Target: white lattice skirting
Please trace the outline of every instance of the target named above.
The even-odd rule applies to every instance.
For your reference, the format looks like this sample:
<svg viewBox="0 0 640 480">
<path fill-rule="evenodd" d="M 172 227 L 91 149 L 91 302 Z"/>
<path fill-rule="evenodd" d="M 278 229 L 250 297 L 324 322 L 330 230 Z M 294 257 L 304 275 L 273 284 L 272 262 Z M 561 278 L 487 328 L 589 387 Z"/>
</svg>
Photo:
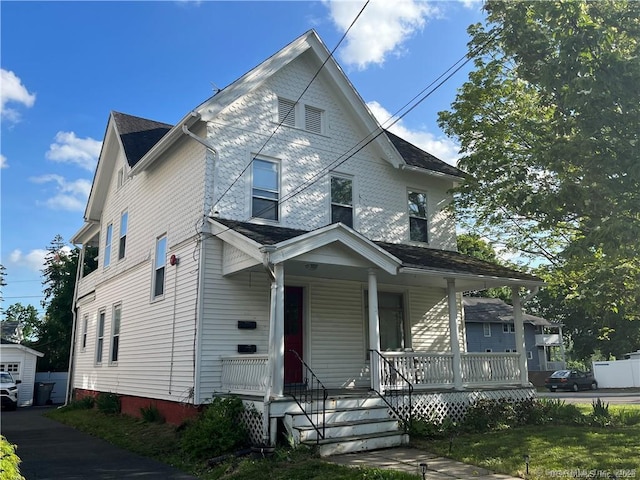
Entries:
<svg viewBox="0 0 640 480">
<path fill-rule="evenodd" d="M 412 410 L 414 418 L 422 418 L 438 424 L 448 418 L 453 421 L 458 422 L 462 420 L 469 406 L 480 399 L 495 400 L 503 399 L 515 402 L 519 402 L 535 398 L 535 390 L 531 388 L 520 388 L 514 389 L 455 392 L 446 392 L 430 393 L 414 392 L 412 396 Z M 402 415 L 408 414 L 408 399 L 400 406 Z"/>
<path fill-rule="evenodd" d="M 263 442 L 263 412 L 256 409 L 253 402 L 245 402 L 245 408 L 240 419 L 247 431 L 252 445 L 261 445 Z"/>
</svg>

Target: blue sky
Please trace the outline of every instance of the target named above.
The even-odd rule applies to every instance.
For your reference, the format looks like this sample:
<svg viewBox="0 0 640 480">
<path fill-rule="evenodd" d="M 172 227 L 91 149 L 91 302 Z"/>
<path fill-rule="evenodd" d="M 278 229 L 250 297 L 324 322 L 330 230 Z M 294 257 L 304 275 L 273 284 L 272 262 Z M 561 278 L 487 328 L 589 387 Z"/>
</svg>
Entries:
<svg viewBox="0 0 640 480">
<path fill-rule="evenodd" d="M 0 155 L 1 197 L 1 262 L 6 268 L 3 308 L 15 303 L 32 304 L 41 311 L 43 257 L 52 239 L 59 233 L 67 242 L 83 224 L 83 213 L 109 114 L 112 110 L 173 124 L 213 94 L 215 88 L 223 88 L 306 31 L 314 27 L 331 51 L 363 5 L 366 1 L 247 2 L 191 1 L 95 2 L 0 2 L 1 26 L 1 101 L 2 109 Z M 335 54 L 339 63 L 374 114 L 383 122 L 390 113 L 398 110 L 466 53 L 467 26 L 483 19 L 480 1 L 410 1 L 372 0 Z M 391 130 L 452 164 L 456 158 L 456 145 L 437 128 L 437 112 L 448 108 L 466 77 L 465 68 L 401 121 Z"/>
</svg>

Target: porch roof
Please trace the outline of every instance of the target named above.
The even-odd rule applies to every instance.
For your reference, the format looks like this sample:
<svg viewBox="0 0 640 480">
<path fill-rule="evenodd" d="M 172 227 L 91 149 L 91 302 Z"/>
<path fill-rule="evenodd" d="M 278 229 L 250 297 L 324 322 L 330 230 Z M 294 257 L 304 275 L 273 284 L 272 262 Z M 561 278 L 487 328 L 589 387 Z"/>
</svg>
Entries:
<svg viewBox="0 0 640 480">
<path fill-rule="evenodd" d="M 369 242 L 402 262 L 401 269 L 430 273 L 449 274 L 453 276 L 459 275 L 499 279 L 521 282 L 527 284 L 543 284 L 542 280 L 538 277 L 509 268 L 483 261 L 457 252 L 402 244 L 397 244 L 365 239 Z M 273 246 L 292 239 L 309 233 L 308 231 L 262 224 L 257 224 L 226 219 L 216 218 L 215 221 L 263 246 Z"/>
</svg>

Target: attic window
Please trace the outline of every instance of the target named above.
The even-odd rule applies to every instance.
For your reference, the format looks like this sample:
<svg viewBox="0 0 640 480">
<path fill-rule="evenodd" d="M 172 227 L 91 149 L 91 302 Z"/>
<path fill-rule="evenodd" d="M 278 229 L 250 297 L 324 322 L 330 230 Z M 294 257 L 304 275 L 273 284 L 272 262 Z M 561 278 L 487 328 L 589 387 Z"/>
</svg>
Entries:
<svg viewBox="0 0 640 480">
<path fill-rule="evenodd" d="M 305 104 L 305 129 L 311 132 L 321 134 L 322 132 L 322 110 Z"/>
<path fill-rule="evenodd" d="M 281 98 L 278 98 L 278 118 L 280 124 L 296 127 L 295 108 L 295 102 Z"/>
</svg>

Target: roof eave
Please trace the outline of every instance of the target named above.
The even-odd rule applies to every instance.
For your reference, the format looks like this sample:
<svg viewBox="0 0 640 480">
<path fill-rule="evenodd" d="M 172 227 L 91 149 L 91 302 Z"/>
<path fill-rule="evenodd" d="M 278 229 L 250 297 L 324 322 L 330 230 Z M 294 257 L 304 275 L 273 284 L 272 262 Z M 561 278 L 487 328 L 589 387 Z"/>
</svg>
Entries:
<svg viewBox="0 0 640 480">
<path fill-rule="evenodd" d="M 509 286 L 516 286 L 539 287 L 546 284 L 541 280 L 525 279 L 514 277 L 505 277 L 493 275 L 487 275 L 468 273 L 445 269 L 424 268 L 414 267 L 401 267 L 399 273 L 403 273 L 417 275 L 433 276 L 450 278 L 454 280 L 458 279 L 483 281 L 491 283 L 490 288 L 494 283 Z"/>
<path fill-rule="evenodd" d="M 455 183 L 461 183 L 465 178 L 461 176 L 452 175 L 437 171 L 429 169 L 418 167 L 404 163 L 398 166 L 399 170 L 405 170 L 409 171 L 413 173 L 419 173 L 438 178 L 445 179 L 452 181 Z"/>
</svg>

